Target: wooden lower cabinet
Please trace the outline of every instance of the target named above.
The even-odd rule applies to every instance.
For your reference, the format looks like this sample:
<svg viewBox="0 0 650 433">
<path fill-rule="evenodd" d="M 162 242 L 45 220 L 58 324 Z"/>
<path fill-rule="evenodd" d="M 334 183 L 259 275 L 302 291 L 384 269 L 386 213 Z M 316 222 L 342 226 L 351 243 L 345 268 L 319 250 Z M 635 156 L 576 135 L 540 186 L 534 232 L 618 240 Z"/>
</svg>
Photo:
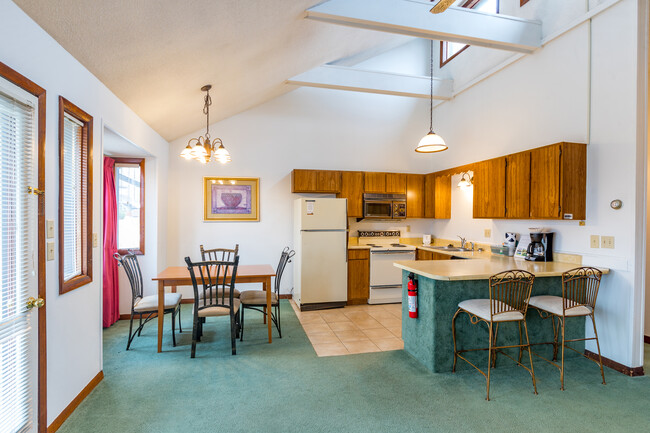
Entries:
<svg viewBox="0 0 650 433">
<path fill-rule="evenodd" d="M 347 305 L 363 304 L 367 304 L 369 295 L 370 261 L 370 253 L 369 249 L 350 249 L 348 252 L 348 285 L 347 292 L 348 296 Z"/>
<path fill-rule="evenodd" d="M 452 256 L 445 254 L 418 248 L 416 251 L 416 260 L 450 260 Z"/>
</svg>

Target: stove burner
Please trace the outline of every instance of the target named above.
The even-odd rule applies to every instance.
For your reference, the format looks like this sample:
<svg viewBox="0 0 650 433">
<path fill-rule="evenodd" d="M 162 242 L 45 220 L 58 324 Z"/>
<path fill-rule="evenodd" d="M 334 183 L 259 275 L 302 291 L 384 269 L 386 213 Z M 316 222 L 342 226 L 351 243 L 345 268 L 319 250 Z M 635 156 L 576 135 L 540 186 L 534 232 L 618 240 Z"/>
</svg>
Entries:
<svg viewBox="0 0 650 433">
<path fill-rule="evenodd" d="M 392 243 L 391 246 L 394 247 L 405 247 L 407 246 L 402 244 L 396 243 Z"/>
</svg>

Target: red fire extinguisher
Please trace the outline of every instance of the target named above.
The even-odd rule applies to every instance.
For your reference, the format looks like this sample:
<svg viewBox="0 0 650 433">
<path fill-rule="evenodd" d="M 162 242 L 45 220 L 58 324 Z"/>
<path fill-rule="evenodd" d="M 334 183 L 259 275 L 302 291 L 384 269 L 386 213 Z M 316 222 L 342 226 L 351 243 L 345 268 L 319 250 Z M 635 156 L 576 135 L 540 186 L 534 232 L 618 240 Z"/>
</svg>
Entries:
<svg viewBox="0 0 650 433">
<path fill-rule="evenodd" d="M 417 280 L 414 279 L 414 274 L 410 272 L 409 277 L 407 289 L 408 289 L 408 309 L 410 318 L 418 318 L 417 297 L 418 295 Z"/>
</svg>

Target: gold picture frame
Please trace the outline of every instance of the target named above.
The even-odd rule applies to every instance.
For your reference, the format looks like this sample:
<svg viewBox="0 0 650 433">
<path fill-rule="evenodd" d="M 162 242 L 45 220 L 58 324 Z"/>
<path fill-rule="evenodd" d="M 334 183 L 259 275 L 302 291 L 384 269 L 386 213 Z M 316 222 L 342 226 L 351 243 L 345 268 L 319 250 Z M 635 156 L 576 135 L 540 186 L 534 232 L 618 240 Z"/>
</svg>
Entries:
<svg viewBox="0 0 650 433">
<path fill-rule="evenodd" d="M 259 178 L 217 177 L 203 177 L 204 203 L 204 221 L 259 221 Z"/>
</svg>

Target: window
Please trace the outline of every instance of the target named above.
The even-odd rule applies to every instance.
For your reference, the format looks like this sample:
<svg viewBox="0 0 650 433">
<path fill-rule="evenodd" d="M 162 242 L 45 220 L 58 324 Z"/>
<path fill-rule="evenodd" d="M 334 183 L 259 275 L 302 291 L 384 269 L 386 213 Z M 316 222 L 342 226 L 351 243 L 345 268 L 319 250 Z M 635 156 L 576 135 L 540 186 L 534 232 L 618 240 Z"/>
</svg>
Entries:
<svg viewBox="0 0 650 433">
<path fill-rule="evenodd" d="M 469 45 L 461 43 L 442 41 L 440 43 L 440 67 L 442 67 L 467 48 Z M 463 7 L 489 13 L 499 13 L 499 0 L 467 0 L 460 6 Z"/>
<path fill-rule="evenodd" d="M 115 158 L 115 173 L 116 199 L 118 212 L 117 229 L 117 246 L 119 254 L 124 254 L 131 250 L 138 254 L 144 254 L 144 201 L 145 197 L 144 168 L 144 158 Z"/>
<path fill-rule="evenodd" d="M 62 97 L 60 97 L 59 135 L 60 153 L 59 236 L 60 234 L 59 246 L 60 264 L 59 269 L 60 293 L 65 293 L 82 286 L 92 281 L 92 127 L 93 121 L 92 117 Z"/>
</svg>

